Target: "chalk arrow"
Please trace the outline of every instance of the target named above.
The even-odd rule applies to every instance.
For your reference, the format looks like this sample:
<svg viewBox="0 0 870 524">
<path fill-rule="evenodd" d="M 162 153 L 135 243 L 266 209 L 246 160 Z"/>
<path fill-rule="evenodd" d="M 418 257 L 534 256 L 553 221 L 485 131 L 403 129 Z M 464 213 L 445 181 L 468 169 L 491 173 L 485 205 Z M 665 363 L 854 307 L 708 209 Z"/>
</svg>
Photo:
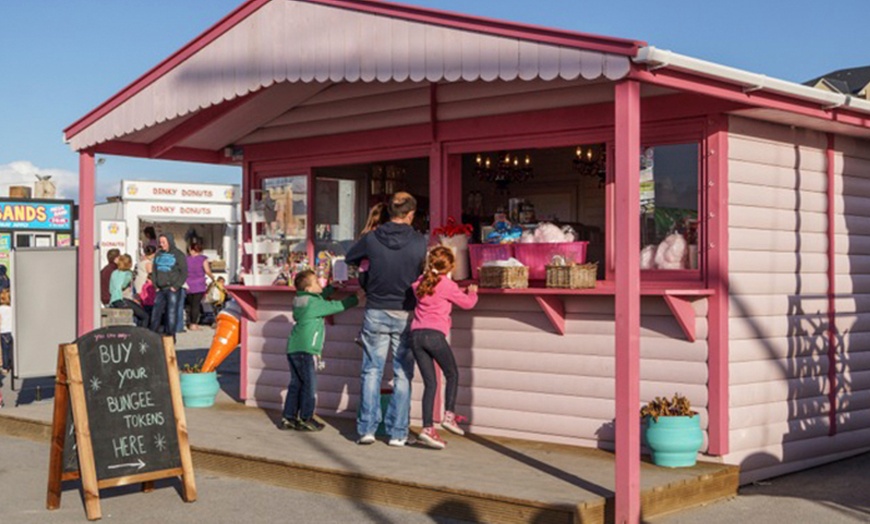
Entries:
<svg viewBox="0 0 870 524">
<path fill-rule="evenodd" d="M 137 470 L 141 470 L 146 464 L 140 457 L 137 462 L 131 463 L 111 465 L 106 468 L 111 469 L 115 469 L 129 467 L 136 467 Z"/>
</svg>

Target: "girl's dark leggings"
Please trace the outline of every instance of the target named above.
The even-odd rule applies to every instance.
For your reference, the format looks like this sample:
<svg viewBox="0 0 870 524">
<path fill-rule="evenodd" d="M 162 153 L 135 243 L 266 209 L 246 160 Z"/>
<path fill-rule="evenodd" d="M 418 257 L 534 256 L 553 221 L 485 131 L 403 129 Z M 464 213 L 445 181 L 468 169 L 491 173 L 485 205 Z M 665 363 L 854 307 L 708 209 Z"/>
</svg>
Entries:
<svg viewBox="0 0 870 524">
<path fill-rule="evenodd" d="M 433 412 L 437 383 L 434 363 L 437 362 L 444 375 L 445 381 L 445 411 L 455 411 L 455 406 L 458 387 L 458 370 L 453 353 L 444 334 L 437 330 L 425 329 L 411 331 L 411 346 L 424 383 L 424 390 L 422 402 L 423 420 L 423 427 L 431 427 L 433 423 Z"/>
</svg>

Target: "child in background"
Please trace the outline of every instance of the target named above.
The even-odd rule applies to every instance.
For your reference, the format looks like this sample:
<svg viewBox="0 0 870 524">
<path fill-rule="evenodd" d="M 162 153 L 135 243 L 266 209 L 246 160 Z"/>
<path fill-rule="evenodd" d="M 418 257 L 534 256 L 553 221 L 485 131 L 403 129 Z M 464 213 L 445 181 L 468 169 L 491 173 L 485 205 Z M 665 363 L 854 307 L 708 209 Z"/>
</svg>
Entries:
<svg viewBox="0 0 870 524">
<path fill-rule="evenodd" d="M 380 203 L 373 205 L 370 210 L 368 218 L 365 226 L 361 233 L 361 237 L 373 231 L 388 220 L 388 215 L 385 204 Z M 365 289 L 367 284 L 367 273 L 369 266 L 369 262 L 367 258 L 360 262 L 358 280 L 361 288 Z"/>
<path fill-rule="evenodd" d="M 298 273 L 294 280 L 296 295 L 293 302 L 293 316 L 295 323 L 287 343 L 287 356 L 291 374 L 280 429 L 294 429 L 302 431 L 321 431 L 325 425 L 314 419 L 316 387 L 316 373 L 324 342 L 325 326 L 324 318 L 355 306 L 364 294 L 362 290 L 340 301 L 326 300 L 334 291 L 330 285 L 325 289 L 320 286 L 315 271 L 305 270 Z"/>
<path fill-rule="evenodd" d="M 427 446 L 436 449 L 443 449 L 446 445 L 433 426 L 433 411 L 436 389 L 435 361 L 442 370 L 445 380 L 445 414 L 441 424 L 443 429 L 462 436 L 465 432 L 457 425 L 462 419 L 454 413 L 458 386 L 458 370 L 453 353 L 446 339 L 452 326 L 451 315 L 453 304 L 465 309 L 471 309 L 478 302 L 477 285 L 470 285 L 464 293 L 456 283 L 447 276 L 454 268 L 455 262 L 453 251 L 449 247 L 437 246 L 430 250 L 423 274 L 412 286 L 418 299 L 411 327 L 411 346 L 424 383 L 424 390 L 422 402 L 423 418 L 423 429 L 418 438 Z"/>
<path fill-rule="evenodd" d="M 13 372 L 13 347 L 12 324 L 13 324 L 11 302 L 11 296 L 9 288 L 0 290 L 0 344 L 2 348 L 0 364 L 0 386 L 2 386 L 2 377 Z M 0 393 L 0 408 L 5 405 L 3 400 L 2 393 Z"/>
<path fill-rule="evenodd" d="M 137 326 L 143 326 L 147 324 L 150 318 L 148 314 L 140 304 L 133 299 L 134 295 L 132 286 L 133 276 L 132 268 L 133 264 L 130 254 L 124 254 L 117 257 L 116 262 L 117 267 L 110 276 L 109 286 L 110 298 L 109 306 L 113 308 L 132 309 Z"/>
</svg>

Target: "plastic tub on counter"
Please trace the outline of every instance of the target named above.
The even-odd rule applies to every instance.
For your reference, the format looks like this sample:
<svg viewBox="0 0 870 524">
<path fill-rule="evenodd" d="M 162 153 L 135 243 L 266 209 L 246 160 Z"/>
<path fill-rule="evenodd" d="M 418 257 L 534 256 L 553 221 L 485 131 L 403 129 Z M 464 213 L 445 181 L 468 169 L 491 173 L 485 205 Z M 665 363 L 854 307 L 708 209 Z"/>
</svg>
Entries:
<svg viewBox="0 0 870 524">
<path fill-rule="evenodd" d="M 546 266 L 552 263 L 553 257 L 557 255 L 563 257 L 565 263 L 585 264 L 588 241 L 579 241 L 577 242 L 555 243 L 521 243 L 513 244 L 514 257 L 529 268 L 529 280 L 546 280 Z"/>
</svg>

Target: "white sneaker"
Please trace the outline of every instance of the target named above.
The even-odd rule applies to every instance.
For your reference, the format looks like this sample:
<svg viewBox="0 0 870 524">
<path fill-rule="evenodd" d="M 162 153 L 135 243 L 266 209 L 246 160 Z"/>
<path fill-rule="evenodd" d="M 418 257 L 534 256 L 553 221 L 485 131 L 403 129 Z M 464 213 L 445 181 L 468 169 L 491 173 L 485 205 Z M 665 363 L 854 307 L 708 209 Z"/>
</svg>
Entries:
<svg viewBox="0 0 870 524">
<path fill-rule="evenodd" d="M 391 438 L 388 443 L 389 446 L 397 447 L 401 447 L 405 446 L 407 442 L 407 438 Z"/>
<path fill-rule="evenodd" d="M 357 444 L 362 445 L 368 445 L 373 444 L 376 440 L 375 435 L 371 434 L 367 434 L 362 436 L 357 440 Z"/>
</svg>

